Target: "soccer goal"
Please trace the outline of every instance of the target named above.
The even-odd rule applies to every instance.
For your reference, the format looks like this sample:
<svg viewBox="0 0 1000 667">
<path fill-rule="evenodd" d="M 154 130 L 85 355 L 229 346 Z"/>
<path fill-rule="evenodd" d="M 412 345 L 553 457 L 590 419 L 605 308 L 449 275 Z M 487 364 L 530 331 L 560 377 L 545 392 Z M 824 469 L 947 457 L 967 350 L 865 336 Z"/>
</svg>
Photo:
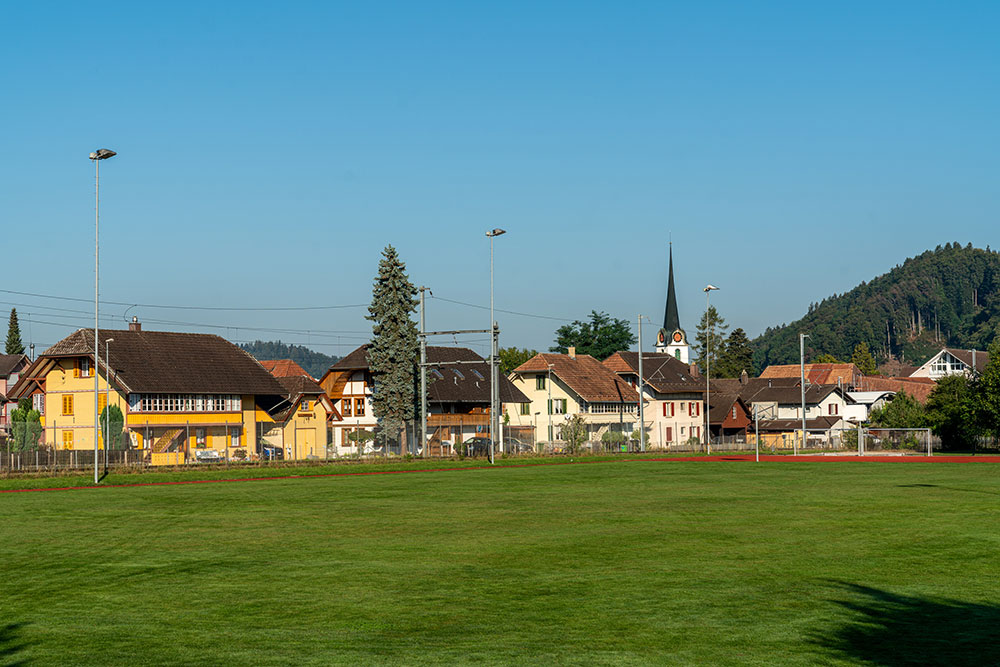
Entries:
<svg viewBox="0 0 1000 667">
<path fill-rule="evenodd" d="M 861 432 L 858 444 L 858 450 L 861 455 L 870 454 L 916 454 L 932 456 L 931 430 L 926 428 L 864 428 Z"/>
</svg>

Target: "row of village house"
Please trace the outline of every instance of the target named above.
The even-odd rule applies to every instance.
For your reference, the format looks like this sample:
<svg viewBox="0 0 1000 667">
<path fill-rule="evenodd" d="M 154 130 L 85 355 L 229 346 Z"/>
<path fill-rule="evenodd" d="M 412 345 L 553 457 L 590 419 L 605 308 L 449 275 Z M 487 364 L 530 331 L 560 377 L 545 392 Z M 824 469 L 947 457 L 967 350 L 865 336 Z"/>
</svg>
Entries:
<svg viewBox="0 0 1000 667">
<path fill-rule="evenodd" d="M 264 456 L 278 450 L 283 458 L 323 458 L 357 451 L 350 432 L 376 426 L 371 400 L 373 385 L 364 345 L 335 364 L 317 381 L 289 360 L 258 362 L 240 348 L 215 335 L 144 331 L 137 321 L 128 330 L 100 331 L 101 341 L 114 340 L 94 368 L 94 330 L 81 329 L 54 345 L 31 363 L 22 355 L 0 355 L 0 433 L 8 429 L 11 409 L 26 397 L 42 415 L 44 444 L 62 449 L 94 449 L 94 372 L 99 377 L 98 409 L 109 401 L 123 412 L 129 445 L 157 463 Z M 599 441 L 607 431 L 631 434 L 638 425 L 638 352 L 618 352 L 602 362 L 570 349 L 568 354 L 538 354 L 499 381 L 505 440 L 558 442 L 562 420 L 579 414 L 587 425 L 590 440 Z M 924 401 L 940 375 L 979 369 L 988 362 L 987 353 L 946 349 L 904 378 L 864 377 L 853 364 L 807 364 L 806 429 L 812 433 L 835 433 L 867 420 L 868 412 L 902 389 Z M 489 362 L 467 348 L 429 346 L 428 454 L 446 454 L 469 437 L 489 433 Z M 801 427 L 802 411 L 799 366 L 771 366 L 758 378 L 712 379 L 708 422 L 712 437 L 742 435 L 757 428 L 764 435 L 787 437 Z M 665 449 L 704 439 L 705 381 L 696 368 L 670 354 L 644 353 L 644 418 L 650 447 Z"/>
</svg>

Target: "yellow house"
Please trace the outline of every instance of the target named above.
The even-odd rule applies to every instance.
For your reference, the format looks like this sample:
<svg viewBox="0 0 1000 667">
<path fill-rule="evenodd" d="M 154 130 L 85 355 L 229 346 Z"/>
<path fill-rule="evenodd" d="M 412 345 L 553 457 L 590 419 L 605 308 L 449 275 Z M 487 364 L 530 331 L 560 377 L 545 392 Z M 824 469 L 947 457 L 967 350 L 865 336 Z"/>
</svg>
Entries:
<svg viewBox="0 0 1000 667">
<path fill-rule="evenodd" d="M 34 362 L 14 388 L 19 396 L 43 396 L 33 400 L 43 408 L 44 444 L 61 449 L 94 450 L 95 398 L 94 377 L 97 373 L 97 408 L 102 412 L 106 404 L 119 407 L 123 415 L 127 447 L 141 451 L 146 461 L 153 464 L 252 458 L 258 454 L 258 423 L 262 416 L 281 409 L 280 403 L 287 400 L 285 388 L 245 351 L 216 335 L 142 331 L 140 323 L 134 321 L 128 330 L 100 330 L 100 365 L 94 366 L 94 330 L 82 328 L 49 348 Z M 103 438 L 98 436 L 98 448 L 104 448 Z"/>
<path fill-rule="evenodd" d="M 340 420 L 340 416 L 320 385 L 290 360 L 280 360 L 287 363 L 261 361 L 262 365 L 271 372 L 286 391 L 284 401 L 274 406 L 269 413 L 259 416 L 260 439 L 265 457 L 281 455 L 284 459 L 325 459 L 328 455 L 328 447 L 332 438 L 332 422 Z"/>
</svg>

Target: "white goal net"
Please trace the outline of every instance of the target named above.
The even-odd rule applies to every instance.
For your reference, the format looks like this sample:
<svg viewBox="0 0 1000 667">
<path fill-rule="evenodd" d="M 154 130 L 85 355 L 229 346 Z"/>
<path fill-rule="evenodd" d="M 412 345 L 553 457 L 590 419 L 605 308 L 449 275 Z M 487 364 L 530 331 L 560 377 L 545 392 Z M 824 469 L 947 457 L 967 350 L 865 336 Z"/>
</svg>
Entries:
<svg viewBox="0 0 1000 667">
<path fill-rule="evenodd" d="M 917 454 L 931 456 L 931 430 L 924 428 L 873 428 L 863 428 L 859 440 L 858 447 L 860 455 L 871 454 Z"/>
</svg>

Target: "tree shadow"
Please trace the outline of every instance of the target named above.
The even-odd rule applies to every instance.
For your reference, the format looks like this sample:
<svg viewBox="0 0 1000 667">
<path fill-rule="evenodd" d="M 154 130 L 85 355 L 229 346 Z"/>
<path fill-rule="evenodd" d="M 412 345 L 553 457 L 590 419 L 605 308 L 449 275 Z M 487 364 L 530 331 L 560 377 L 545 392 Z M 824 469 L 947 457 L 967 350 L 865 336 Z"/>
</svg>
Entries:
<svg viewBox="0 0 1000 667">
<path fill-rule="evenodd" d="M 27 661 L 18 657 L 29 644 L 19 638 L 19 631 L 24 627 L 24 623 L 8 623 L 0 626 L 0 665 L 7 667 L 15 667 L 28 664 Z"/>
<path fill-rule="evenodd" d="M 909 484 L 897 484 L 896 488 L 938 488 L 947 490 L 974 493 L 978 493 L 992 495 L 1000 495 L 1000 492 L 978 489 L 968 489 L 956 487 L 945 486 L 936 484 L 916 483 Z"/>
<path fill-rule="evenodd" d="M 815 632 L 809 641 L 852 661 L 864 661 L 871 664 L 889 666 L 941 664 L 954 665 L 1000 665 L 1000 605 L 970 603 L 957 600 L 903 595 L 845 582 L 833 581 L 832 585 L 847 595 L 845 599 L 831 601 L 852 613 L 852 617 L 839 628 Z"/>
</svg>

